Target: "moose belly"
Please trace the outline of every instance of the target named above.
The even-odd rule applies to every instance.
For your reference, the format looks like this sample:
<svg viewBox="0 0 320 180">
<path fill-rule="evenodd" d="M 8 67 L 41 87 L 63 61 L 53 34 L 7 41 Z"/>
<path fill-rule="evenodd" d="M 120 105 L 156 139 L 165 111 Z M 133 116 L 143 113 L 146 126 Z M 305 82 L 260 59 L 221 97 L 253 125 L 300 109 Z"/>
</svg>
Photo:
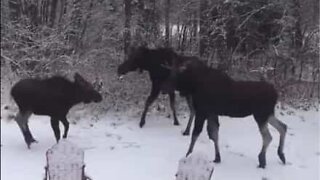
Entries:
<svg viewBox="0 0 320 180">
<path fill-rule="evenodd" d="M 250 103 L 251 102 L 243 101 L 234 101 L 236 102 L 231 102 L 226 104 L 222 111 L 220 115 L 223 115 L 233 117 L 243 117 L 248 116 L 252 114 L 252 107 Z"/>
<path fill-rule="evenodd" d="M 50 107 L 43 106 L 45 107 L 36 107 L 33 109 L 33 113 L 37 115 L 49 115 L 49 116 L 54 114 L 53 109 L 48 108 Z"/>
<path fill-rule="evenodd" d="M 31 108 L 34 114 L 39 115 L 43 115 L 56 116 L 65 113 L 64 106 L 60 105 L 50 102 L 42 101 L 44 102 L 33 103 L 32 108 Z"/>
</svg>

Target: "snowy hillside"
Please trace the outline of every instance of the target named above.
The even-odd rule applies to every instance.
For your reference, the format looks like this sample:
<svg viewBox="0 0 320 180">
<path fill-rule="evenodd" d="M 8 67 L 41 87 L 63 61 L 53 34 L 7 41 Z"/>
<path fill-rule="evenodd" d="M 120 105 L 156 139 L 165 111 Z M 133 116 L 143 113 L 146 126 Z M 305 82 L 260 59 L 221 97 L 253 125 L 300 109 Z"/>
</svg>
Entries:
<svg viewBox="0 0 320 180">
<path fill-rule="evenodd" d="M 150 113 L 147 119 L 146 126 L 142 129 L 138 128 L 139 114 L 132 116 L 107 114 L 100 122 L 93 122 L 83 119 L 75 125 L 71 123 L 68 140 L 81 147 L 85 150 L 86 173 L 94 180 L 174 180 L 179 160 L 185 155 L 191 138 L 180 135 L 188 118 L 179 117 L 183 126 L 173 126 L 171 119 Z M 293 115 L 276 115 L 289 126 L 284 153 L 285 152 L 287 159 L 287 165 L 282 165 L 276 153 L 279 139 L 276 131 L 270 127 L 273 139 L 267 154 L 267 169 L 257 169 L 258 161 L 257 156 L 260 150 L 261 138 L 256 124 L 251 116 L 241 119 L 233 119 L 226 117 L 221 117 L 220 141 L 222 164 L 215 164 L 212 180 L 219 180 L 319 180 L 320 163 L 319 136 L 319 112 L 297 112 Z M 31 116 L 29 124 L 31 131 L 39 143 L 31 145 L 31 150 L 27 149 L 20 131 L 14 122 L 1 121 L 1 180 L 38 180 L 44 178 L 45 156 L 46 150 L 56 143 L 50 124 L 49 118 L 44 116 Z M 199 151 L 206 152 L 209 157 L 213 159 L 214 151 L 213 143 L 209 141 L 206 131 L 202 133 L 195 147 L 195 152 Z"/>
</svg>

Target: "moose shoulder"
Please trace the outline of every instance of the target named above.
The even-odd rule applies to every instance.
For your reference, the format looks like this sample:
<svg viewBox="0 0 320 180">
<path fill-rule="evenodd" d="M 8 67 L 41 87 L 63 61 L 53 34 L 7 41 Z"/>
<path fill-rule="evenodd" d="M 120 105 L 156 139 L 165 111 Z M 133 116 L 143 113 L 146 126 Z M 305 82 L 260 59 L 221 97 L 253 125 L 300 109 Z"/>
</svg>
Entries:
<svg viewBox="0 0 320 180">
<path fill-rule="evenodd" d="M 171 71 L 170 76 L 163 85 L 162 90 L 166 93 L 170 92 L 176 89 L 192 96 L 196 116 L 194 130 L 193 128 L 192 138 L 187 155 L 191 153 L 197 139 L 203 128 L 204 122 L 206 119 L 208 120 L 207 127 L 209 138 L 214 141 L 215 147 L 215 162 L 220 162 L 220 152 L 218 142 L 218 137 L 219 125 L 218 116 L 223 115 L 233 117 L 244 117 L 249 115 L 253 115 L 262 136 L 263 142 L 262 148 L 258 158 L 259 160 L 259 167 L 264 168 L 266 164 L 265 156 L 267 148 L 270 143 L 272 138 L 268 128 L 268 123 L 278 130 L 280 134 L 280 141 L 278 149 L 278 155 L 282 162 L 286 162 L 283 150 L 285 137 L 287 126 L 276 118 L 274 114 L 274 110 L 278 96 L 274 86 L 266 82 L 238 81 L 234 81 L 226 74 L 218 70 L 210 68 L 198 61 L 180 61 L 177 59 L 173 66 L 169 68 Z"/>
<path fill-rule="evenodd" d="M 66 138 L 68 133 L 69 125 L 66 116 L 71 107 L 82 102 L 86 103 L 95 102 L 99 102 L 102 100 L 102 96 L 95 90 L 90 83 L 85 80 L 82 76 L 77 73 L 74 76 L 75 81 L 71 82 L 63 77 L 57 76 L 45 79 L 24 79 L 16 83 L 11 90 L 11 94 L 19 109 L 19 111 L 15 119 L 19 126 L 23 134 L 26 143 L 29 149 L 31 144 L 36 141 L 31 134 L 28 125 L 28 119 L 32 113 L 39 115 L 47 115 L 51 117 L 51 124 L 57 141 L 59 141 L 60 137 L 59 120 L 63 123 L 65 131 L 63 137 Z"/>
</svg>

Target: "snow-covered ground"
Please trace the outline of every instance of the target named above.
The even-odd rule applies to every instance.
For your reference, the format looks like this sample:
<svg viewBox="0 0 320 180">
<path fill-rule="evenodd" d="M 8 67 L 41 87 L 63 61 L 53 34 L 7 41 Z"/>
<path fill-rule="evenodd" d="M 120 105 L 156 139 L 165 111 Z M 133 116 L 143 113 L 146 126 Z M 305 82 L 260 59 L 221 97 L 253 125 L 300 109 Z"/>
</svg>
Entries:
<svg viewBox="0 0 320 180">
<path fill-rule="evenodd" d="M 71 123 L 68 140 L 72 142 L 85 150 L 86 173 L 94 180 L 174 180 L 179 160 L 185 155 L 191 138 L 180 135 L 188 119 L 180 115 L 181 126 L 173 126 L 172 120 L 165 117 L 150 113 L 147 118 L 146 126 L 142 129 L 138 128 L 139 114 L 132 116 L 109 114 L 97 122 L 90 121 L 85 118 L 75 125 Z M 261 145 L 261 138 L 252 116 L 245 118 L 235 119 L 220 117 L 220 143 L 222 160 L 221 164 L 216 164 L 212 179 L 217 180 L 320 180 L 320 167 L 319 126 L 320 116 L 319 112 L 304 112 L 296 111 L 294 115 L 276 115 L 289 126 L 286 139 L 285 152 L 287 160 L 287 165 L 281 164 L 276 152 L 279 139 L 278 133 L 270 127 L 273 139 L 267 154 L 267 169 L 257 169 L 258 162 L 257 158 Z M 56 143 L 50 125 L 49 118 L 44 116 L 31 116 L 29 124 L 32 133 L 39 143 L 32 145 L 29 151 L 26 146 L 21 133 L 14 121 L 8 122 L 1 120 L 1 180 L 38 180 L 44 178 L 44 168 L 46 164 L 45 155 L 46 150 Z M 204 130 L 195 147 L 195 151 L 205 152 L 210 158 L 214 159 L 214 150 L 213 143 L 209 140 Z"/>
</svg>

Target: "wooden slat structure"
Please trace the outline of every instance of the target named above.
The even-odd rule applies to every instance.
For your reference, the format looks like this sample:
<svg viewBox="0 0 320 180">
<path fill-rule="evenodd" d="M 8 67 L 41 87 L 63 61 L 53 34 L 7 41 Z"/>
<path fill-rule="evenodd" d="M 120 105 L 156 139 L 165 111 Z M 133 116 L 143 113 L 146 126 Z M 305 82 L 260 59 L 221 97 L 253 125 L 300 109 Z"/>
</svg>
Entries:
<svg viewBox="0 0 320 180">
<path fill-rule="evenodd" d="M 62 140 L 57 144 L 55 145 L 47 151 L 46 155 L 47 161 L 45 180 L 87 180 L 90 179 L 86 177 L 84 171 L 85 166 L 84 161 L 84 151 L 66 140 Z"/>
<path fill-rule="evenodd" d="M 201 153 L 193 153 L 186 157 L 182 158 L 179 162 L 178 171 L 176 175 L 176 180 L 210 180 L 212 176 L 214 169 L 213 162 L 208 160 L 208 158 L 205 154 Z"/>
</svg>

